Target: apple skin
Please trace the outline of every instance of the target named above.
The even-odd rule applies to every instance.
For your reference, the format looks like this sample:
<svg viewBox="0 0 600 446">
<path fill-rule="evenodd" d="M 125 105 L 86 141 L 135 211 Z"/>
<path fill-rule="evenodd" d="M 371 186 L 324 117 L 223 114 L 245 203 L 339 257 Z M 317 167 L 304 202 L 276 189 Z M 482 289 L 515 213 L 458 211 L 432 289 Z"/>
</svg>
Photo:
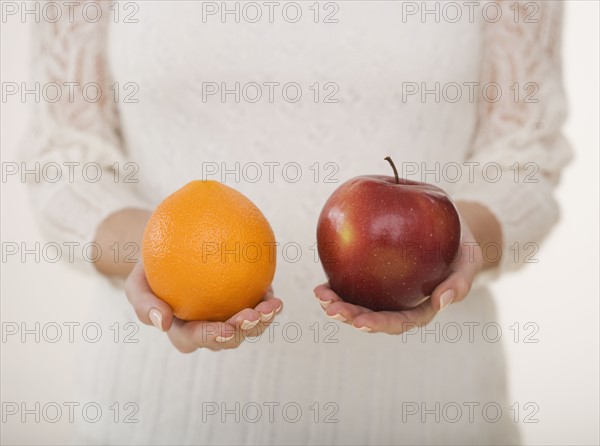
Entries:
<svg viewBox="0 0 600 446">
<path fill-rule="evenodd" d="M 326 202 L 319 218 L 317 229 L 318 253 L 332 290 L 347 302 L 368 308 L 374 311 L 398 311 L 413 308 L 426 300 L 435 288 L 449 275 L 452 263 L 458 254 L 461 240 L 461 225 L 459 215 L 454 204 L 443 190 L 430 184 L 395 178 L 390 176 L 370 175 L 356 177 L 342 184 Z"/>
</svg>

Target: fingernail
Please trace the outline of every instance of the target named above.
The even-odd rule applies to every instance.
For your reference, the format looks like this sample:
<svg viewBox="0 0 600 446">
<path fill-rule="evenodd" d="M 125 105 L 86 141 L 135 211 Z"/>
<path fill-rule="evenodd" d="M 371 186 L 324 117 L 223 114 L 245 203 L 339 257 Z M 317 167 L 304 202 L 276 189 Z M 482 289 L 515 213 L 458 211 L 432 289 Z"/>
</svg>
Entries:
<svg viewBox="0 0 600 446">
<path fill-rule="evenodd" d="M 338 321 L 343 322 L 347 320 L 342 314 L 338 313 L 334 314 L 336 315 L 329 315 L 327 316 Z"/>
<path fill-rule="evenodd" d="M 260 320 L 260 319 L 255 320 L 257 321 L 252 321 L 244 320 L 241 325 L 241 329 L 244 330 L 249 330 L 253 328 L 257 325 Z"/>
<path fill-rule="evenodd" d="M 234 337 L 234 334 L 232 334 L 232 335 L 228 337 L 216 336 L 215 339 L 216 342 L 222 343 L 226 342 L 230 340 Z"/>
<path fill-rule="evenodd" d="M 280 305 L 275 311 L 276 314 L 280 312 L 282 308 L 282 305 Z"/>
<path fill-rule="evenodd" d="M 270 320 L 273 316 L 275 312 L 275 310 L 273 310 L 273 311 L 267 314 L 260 313 L 260 321 L 265 322 Z"/>
<path fill-rule="evenodd" d="M 361 327 L 354 327 L 358 330 L 364 332 L 370 332 L 373 330 L 367 326 L 363 326 Z"/>
<path fill-rule="evenodd" d="M 331 304 L 331 300 L 327 301 L 324 301 L 320 299 L 318 299 L 322 308 L 325 309 Z"/>
<path fill-rule="evenodd" d="M 164 331 L 162 325 L 162 314 L 159 310 L 155 308 L 150 308 L 148 316 L 151 321 L 155 327 L 162 331 Z"/>
<path fill-rule="evenodd" d="M 453 300 L 454 298 L 454 292 L 452 289 L 448 289 L 441 294 L 440 299 L 440 311 L 447 307 Z"/>
</svg>

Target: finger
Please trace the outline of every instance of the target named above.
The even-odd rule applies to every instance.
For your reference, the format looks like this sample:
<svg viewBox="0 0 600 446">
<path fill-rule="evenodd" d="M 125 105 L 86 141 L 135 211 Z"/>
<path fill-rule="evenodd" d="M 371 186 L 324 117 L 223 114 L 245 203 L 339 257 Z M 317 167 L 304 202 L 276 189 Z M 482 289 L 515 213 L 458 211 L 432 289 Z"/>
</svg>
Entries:
<svg viewBox="0 0 600 446">
<path fill-rule="evenodd" d="M 436 313 L 430 298 L 424 302 L 415 308 L 403 311 L 390 311 L 372 312 L 364 313 L 354 318 L 353 326 L 361 331 L 372 332 L 382 332 L 390 334 L 400 334 L 410 329 L 428 324 L 434 317 Z"/>
<path fill-rule="evenodd" d="M 201 327 L 196 327 L 194 336 L 199 347 L 208 348 L 215 351 L 226 349 L 233 349 L 238 347 L 245 341 L 245 331 L 226 323 L 203 322 Z M 216 330 L 217 334 L 213 334 Z"/>
<path fill-rule="evenodd" d="M 461 301 L 467 296 L 471 289 L 474 280 L 480 269 L 481 264 L 475 256 L 479 255 L 480 251 L 475 251 L 474 256 L 464 255 L 453 267 L 453 271 L 441 284 L 436 287 L 431 296 L 432 304 L 436 311 L 440 311 L 452 303 Z"/>
<path fill-rule="evenodd" d="M 242 330 L 249 330 L 255 327 L 260 321 L 260 313 L 254 309 L 247 308 L 241 311 L 236 314 L 226 321 L 227 323 L 232 325 Z"/>
<path fill-rule="evenodd" d="M 204 322 L 196 321 L 188 322 L 177 319 L 175 319 L 171 330 L 169 331 L 168 336 L 175 347 L 180 351 L 186 353 L 192 352 L 199 348 L 208 348 L 212 350 L 216 350 L 234 348 L 243 342 L 243 334 L 233 326 L 229 324 L 221 322 Z"/>
<path fill-rule="evenodd" d="M 283 302 L 278 298 L 271 297 L 266 299 L 257 305 L 255 309 L 260 315 L 260 322 L 266 322 L 272 320 L 275 314 L 281 311 L 283 304 Z"/>
<path fill-rule="evenodd" d="M 246 338 L 252 338 L 260 336 L 264 333 L 275 319 L 277 311 L 270 319 L 265 321 L 262 321 L 253 328 L 249 330 L 242 332 Z"/>
<path fill-rule="evenodd" d="M 261 302 L 253 309 L 245 309 L 237 313 L 229 319 L 226 322 L 237 327 L 240 329 L 245 331 L 253 329 L 259 322 L 271 319 L 277 311 L 281 309 L 282 303 L 280 299 L 274 298 L 271 289 L 265 295 L 265 299 Z"/>
<path fill-rule="evenodd" d="M 146 325 L 153 325 L 163 331 L 167 331 L 171 328 L 173 320 L 173 310 L 168 304 L 156 296 L 152 291 L 147 281 L 142 264 L 139 262 L 134 268 L 128 277 L 125 284 L 125 292 L 128 299 L 134 309 L 139 320 Z"/>
<path fill-rule="evenodd" d="M 193 339 L 189 336 L 185 335 L 185 331 L 183 327 L 186 322 L 179 319 L 174 319 L 171 329 L 168 333 L 168 336 L 171 342 L 180 352 L 185 353 L 190 353 L 194 351 L 198 348 Z"/>
<path fill-rule="evenodd" d="M 369 309 L 358 305 L 351 304 L 343 301 L 340 301 L 331 303 L 325 310 L 327 316 L 333 319 L 337 320 L 341 322 L 347 322 L 351 324 L 357 316 L 369 312 L 373 311 Z"/>
<path fill-rule="evenodd" d="M 251 337 L 253 338 L 261 335 L 268 327 L 275 318 L 276 314 L 280 313 L 283 307 L 283 303 L 281 299 L 274 297 L 272 288 L 270 288 L 266 295 L 264 300 L 255 307 L 255 310 L 259 312 L 260 316 L 260 322 L 253 328 L 244 332 L 245 337 Z"/>
<path fill-rule="evenodd" d="M 323 309 L 327 309 L 327 308 L 331 303 L 336 302 L 344 300 L 340 297 L 330 288 L 328 283 L 324 283 L 316 287 L 314 290 L 315 295 Z"/>
</svg>

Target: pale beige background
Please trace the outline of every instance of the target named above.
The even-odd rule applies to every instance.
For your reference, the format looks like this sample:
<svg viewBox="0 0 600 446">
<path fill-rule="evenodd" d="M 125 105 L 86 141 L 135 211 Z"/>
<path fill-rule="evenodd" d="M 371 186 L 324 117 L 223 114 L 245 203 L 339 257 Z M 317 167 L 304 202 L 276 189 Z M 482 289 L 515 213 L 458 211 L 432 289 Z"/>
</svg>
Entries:
<svg viewBox="0 0 600 446">
<path fill-rule="evenodd" d="M 508 275 L 494 285 L 501 312 L 501 326 L 505 328 L 515 323 L 535 322 L 539 327 L 538 344 L 513 343 L 508 332 L 504 338 L 510 361 L 511 401 L 536 402 L 540 409 L 537 424 L 521 424 L 527 444 L 598 444 L 598 403 L 599 301 L 598 279 L 598 181 L 599 151 L 598 128 L 598 27 L 598 1 L 569 1 L 567 5 L 564 44 L 565 77 L 571 112 L 566 132 L 576 151 L 575 161 L 565 171 L 558 195 L 564 217 L 538 255 L 540 262 L 514 274 Z M 81 315 L 87 300 L 85 277 L 62 264 L 2 262 L 1 317 L 3 322 L 68 321 L 83 321 Z M 72 366 L 77 360 L 73 346 L 63 342 L 57 344 L 8 342 L 1 344 L 1 401 L 72 401 Z M 34 222 L 27 202 L 25 186 L 15 180 L 1 185 L 1 234 L 3 242 L 27 242 L 44 241 Z M 25 81 L 28 75 L 29 25 L 10 21 L 1 25 L 2 82 Z M 58 444 L 68 441 L 71 426 L 65 419 L 55 424 L 29 422 L 24 424 L 14 417 L 2 424 L 2 444 Z M 16 160 L 16 146 L 24 130 L 30 106 L 12 100 L 1 104 L 1 153 L 3 163 Z"/>
</svg>

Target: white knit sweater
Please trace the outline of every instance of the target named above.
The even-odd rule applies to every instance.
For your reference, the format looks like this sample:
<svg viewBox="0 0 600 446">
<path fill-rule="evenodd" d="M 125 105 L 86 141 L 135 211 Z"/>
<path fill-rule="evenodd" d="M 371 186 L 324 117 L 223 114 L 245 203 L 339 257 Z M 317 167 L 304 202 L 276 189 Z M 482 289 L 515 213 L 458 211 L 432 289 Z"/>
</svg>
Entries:
<svg viewBox="0 0 600 446">
<path fill-rule="evenodd" d="M 504 240 L 502 264 L 497 272 L 519 266 L 554 223 L 559 211 L 551 193 L 571 153 L 559 131 L 565 115 L 560 63 L 560 2 L 540 2 L 537 9 L 511 2 L 501 5 L 502 17 L 496 21 L 497 10 L 476 6 L 471 22 L 466 5 L 457 21 L 454 12 L 439 5 L 440 21 L 409 8 L 423 8 L 423 2 L 341 2 L 276 6 L 269 21 L 269 5 L 257 2 L 263 17 L 255 23 L 256 7 L 239 2 L 240 16 L 211 14 L 222 2 L 176 2 L 140 2 L 126 9 L 101 2 L 103 13 L 98 23 L 83 19 L 81 5 L 55 23 L 36 24 L 35 81 L 64 85 L 61 100 L 40 102 L 25 149 L 27 162 L 98 163 L 105 170 L 100 182 L 85 181 L 76 166 L 74 180 L 32 182 L 34 206 L 54 241 L 91 242 L 98 224 L 111 213 L 127 207 L 150 208 L 188 181 L 204 177 L 229 183 L 254 201 L 270 221 L 280 244 L 274 288 L 286 306 L 269 335 L 233 351 L 179 354 L 159 331 L 142 325 L 135 344 L 104 342 L 88 346 L 82 361 L 82 400 L 138 404 L 137 423 L 115 423 L 108 417 L 81 426 L 82 437 L 97 443 L 141 444 L 222 443 L 511 443 L 519 440 L 507 399 L 502 346 L 482 336 L 481 327 L 496 320 L 494 305 L 486 287 L 477 287 L 466 300 L 439 314 L 428 332 L 406 336 L 369 335 L 326 320 L 311 290 L 325 278 L 315 256 L 315 224 L 323 202 L 341 182 L 361 173 L 390 174 L 383 156 L 391 155 L 407 178 L 437 183 L 456 199 L 477 201 L 488 207 L 501 222 Z M 89 309 L 94 319 L 107 325 L 136 320 L 120 286 L 91 273 L 90 287 L 98 290 L 97 308 Z M 85 100 L 77 86 L 71 99 L 64 82 L 97 83 L 103 93 L 100 100 Z M 504 411 L 495 423 L 481 415 L 486 404 L 498 405 Z M 221 97 L 223 88 L 234 90 L 239 82 L 239 103 L 234 92 Z M 459 341 L 451 343 L 457 325 L 463 330 Z M 474 339 L 469 339 L 468 324 L 476 324 Z M 300 8 L 302 18 L 292 23 Z M 137 182 L 124 181 L 130 173 Z M 468 406 L 475 407 L 471 421 Z M 455 420 L 457 406 L 463 414 Z"/>
</svg>

